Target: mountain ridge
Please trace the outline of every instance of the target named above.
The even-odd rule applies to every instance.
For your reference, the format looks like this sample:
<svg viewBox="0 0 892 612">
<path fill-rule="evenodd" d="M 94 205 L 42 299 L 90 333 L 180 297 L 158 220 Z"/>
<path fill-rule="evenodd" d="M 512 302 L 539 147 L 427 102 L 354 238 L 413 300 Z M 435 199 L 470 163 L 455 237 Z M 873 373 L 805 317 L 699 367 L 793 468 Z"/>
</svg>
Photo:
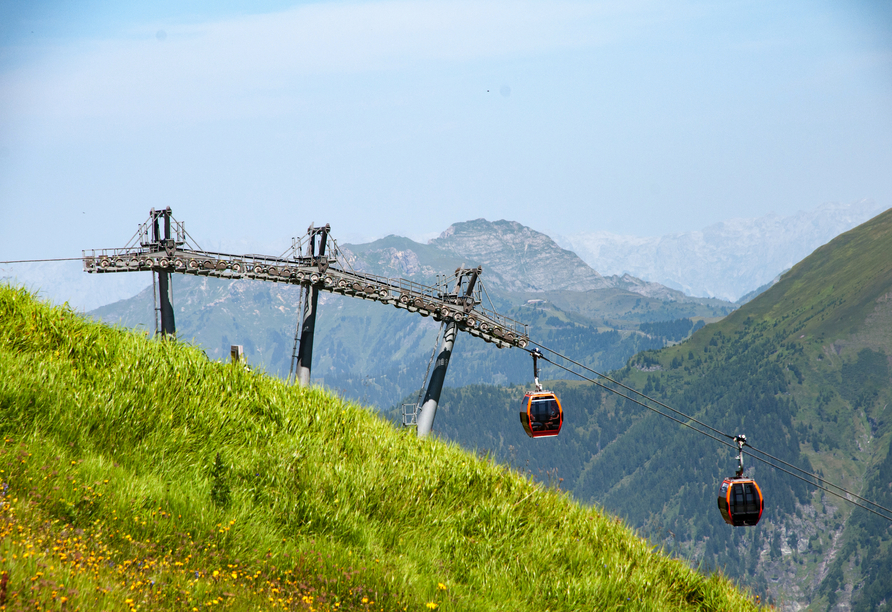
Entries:
<svg viewBox="0 0 892 612">
<path fill-rule="evenodd" d="M 690 295 L 717 296 L 733 301 L 746 294 L 751 294 L 818 246 L 881 209 L 868 200 L 844 206 L 826 205 L 815 210 L 802 212 L 793 217 L 768 216 L 761 219 L 798 219 L 801 226 L 815 225 L 819 230 L 794 252 L 786 253 L 779 259 L 766 257 L 777 248 L 764 249 L 757 243 L 753 248 L 757 256 L 746 259 L 727 257 L 717 263 L 716 273 L 698 262 L 707 260 L 693 243 L 681 244 L 660 256 L 646 245 L 662 238 L 620 236 L 603 232 L 591 232 L 556 238 L 559 248 L 569 248 L 604 278 L 617 277 L 613 284 L 618 287 L 639 286 L 633 291 L 644 295 L 657 296 L 658 287 L 647 288 L 650 281 Z M 49 262 L 7 265 L 0 268 L 0 277 L 36 289 L 55 303 L 69 302 L 76 310 L 88 311 L 136 295 L 148 284 L 135 283 L 132 275 L 117 275 L 114 280 L 94 278 L 81 274 L 80 262 Z M 237 240 L 203 240 L 201 244 L 210 243 L 217 252 L 278 252 L 277 248 L 258 248 Z M 418 252 L 435 240 L 448 237 L 449 228 L 426 244 L 403 238 L 392 241 L 394 250 Z M 726 227 L 746 231 L 746 222 L 756 222 L 760 219 L 725 220 L 710 227 Z M 720 241 L 726 247 L 741 241 L 732 233 L 725 232 Z M 422 271 L 433 279 L 441 269 L 430 268 Z M 389 236 L 366 244 L 379 244 L 399 237 Z M 602 237 L 594 246 L 585 240 L 587 236 Z M 835 209 L 846 217 L 842 221 L 832 219 Z M 675 238 L 695 235 L 703 231 L 674 234 Z M 718 285 L 730 283 L 729 288 L 720 291 Z M 463 262 L 459 256 L 451 265 L 457 266 Z M 753 269 L 752 262 L 761 262 L 761 268 Z M 691 278 L 689 274 L 698 275 L 703 282 Z M 673 265 L 672 269 L 667 272 L 666 261 Z M 407 270 L 411 271 L 412 261 L 407 261 Z"/>
<path fill-rule="evenodd" d="M 648 282 L 628 274 L 604 276 L 585 262 L 575 252 L 563 248 L 549 236 L 515 221 L 503 220 L 491 221 L 478 219 L 452 224 L 437 237 L 423 244 L 395 235 L 360 245 L 346 244 L 342 246 L 350 264 L 359 270 L 383 274 L 405 274 L 414 280 L 417 276 L 430 281 L 438 271 L 448 273 L 450 267 L 462 265 L 473 266 L 486 262 L 483 277 L 487 285 L 508 292 L 579 291 L 617 289 L 668 301 L 692 302 L 698 299 L 658 283 Z"/>
<path fill-rule="evenodd" d="M 626 236 L 603 232 L 582 232 L 561 238 L 560 242 L 573 250 L 590 265 L 604 274 L 630 273 L 634 276 L 661 283 L 691 295 L 715 297 L 736 301 L 750 291 L 765 284 L 831 239 L 882 212 L 883 207 L 870 200 L 862 200 L 848 204 L 826 203 L 811 211 L 801 211 L 786 217 L 772 214 L 761 217 L 730 219 L 713 224 L 701 230 L 651 237 Z"/>
</svg>

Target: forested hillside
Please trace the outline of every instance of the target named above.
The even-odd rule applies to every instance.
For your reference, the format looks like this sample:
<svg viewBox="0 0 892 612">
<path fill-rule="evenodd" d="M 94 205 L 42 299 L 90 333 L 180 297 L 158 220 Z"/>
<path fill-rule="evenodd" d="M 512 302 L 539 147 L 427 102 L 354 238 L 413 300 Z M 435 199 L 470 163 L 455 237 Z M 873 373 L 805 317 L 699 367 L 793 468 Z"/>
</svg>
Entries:
<svg viewBox="0 0 892 612">
<path fill-rule="evenodd" d="M 756 476 L 766 496 L 765 513 L 759 527 L 734 529 L 723 523 L 716 508 L 716 490 L 722 478 L 734 472 L 734 461 L 730 450 L 611 394 L 576 385 L 553 384 L 565 406 L 565 428 L 558 440 L 530 441 L 522 434 L 514 404 L 524 390 L 473 387 L 450 392 L 436 426 L 443 435 L 471 447 L 485 448 L 543 478 L 564 477 L 563 486 L 580 499 L 601 502 L 680 555 L 706 567 L 717 567 L 790 609 L 809 603 L 809 610 L 882 610 L 892 606 L 892 529 L 890 523 L 748 458 L 747 473 Z M 750 442 L 790 463 L 812 471 L 888 507 L 892 507 L 890 443 L 892 436 L 892 384 L 889 359 L 892 349 L 892 214 L 888 211 L 821 248 L 782 277 L 776 285 L 723 320 L 706 326 L 680 345 L 640 354 L 613 376 L 725 432 L 746 434 Z"/>
</svg>

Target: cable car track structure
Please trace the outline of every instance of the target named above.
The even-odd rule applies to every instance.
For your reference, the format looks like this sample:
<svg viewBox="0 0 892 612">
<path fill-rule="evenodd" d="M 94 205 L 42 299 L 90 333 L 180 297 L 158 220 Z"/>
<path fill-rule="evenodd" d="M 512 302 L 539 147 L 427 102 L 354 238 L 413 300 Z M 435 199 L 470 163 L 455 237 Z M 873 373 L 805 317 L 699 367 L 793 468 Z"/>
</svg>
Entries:
<svg viewBox="0 0 892 612">
<path fill-rule="evenodd" d="M 405 279 L 387 277 L 354 270 L 330 233 L 330 226 L 310 227 L 305 237 L 292 239 L 292 246 L 280 256 L 227 254 L 200 249 L 186 231 L 183 223 L 174 220 L 170 207 L 162 210 L 151 209 L 148 218 L 124 247 L 85 250 L 81 253 L 85 272 L 100 274 L 151 271 L 156 280 L 156 328 L 159 315 L 161 336 L 175 336 L 175 323 L 172 303 L 171 274 L 175 273 L 232 280 L 247 279 L 295 285 L 302 287 L 303 322 L 298 324 L 292 363 L 296 381 L 303 385 L 309 385 L 318 295 L 322 291 L 383 303 L 442 322 L 444 327 L 441 349 L 422 406 L 417 405 L 409 421 L 416 425 L 419 438 L 430 433 L 457 332 L 464 332 L 502 348 L 514 347 L 524 349 L 530 342 L 527 326 L 481 305 L 485 289 L 480 278 L 483 267 L 465 268 L 463 264 L 451 275 L 444 275 L 436 287 Z"/>
<path fill-rule="evenodd" d="M 137 233 L 125 248 L 83 250 L 84 271 L 91 273 L 113 273 L 147 271 L 213 277 L 229 280 L 248 279 L 313 287 L 319 290 L 383 303 L 441 321 L 454 320 L 460 330 L 502 348 L 511 347 L 525 348 L 530 343 L 526 325 L 484 307 L 474 291 L 480 287 L 472 284 L 471 295 L 461 295 L 405 279 L 354 271 L 328 233 L 328 227 L 309 229 L 307 239 L 294 240 L 291 248 L 279 257 L 263 255 L 238 255 L 205 251 L 196 247 L 181 223 L 172 219 L 169 208 L 163 211 L 150 211 L 150 220 L 141 225 Z M 334 258 L 323 253 L 300 254 L 301 249 L 321 235 L 334 244 Z M 460 268 L 455 274 L 471 277 L 471 283 L 478 283 L 482 268 Z M 160 239 L 159 217 L 177 233 L 172 239 L 169 228 Z"/>
</svg>

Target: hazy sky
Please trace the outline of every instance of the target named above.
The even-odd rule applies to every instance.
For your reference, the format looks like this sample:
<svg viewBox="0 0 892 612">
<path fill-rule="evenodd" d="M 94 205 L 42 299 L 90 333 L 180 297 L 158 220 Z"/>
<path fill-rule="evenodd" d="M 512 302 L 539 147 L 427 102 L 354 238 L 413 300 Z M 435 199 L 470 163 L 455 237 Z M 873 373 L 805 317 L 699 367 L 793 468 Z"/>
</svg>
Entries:
<svg viewBox="0 0 892 612">
<path fill-rule="evenodd" d="M 648 236 L 697 229 L 723 219 L 811 209 L 825 202 L 871 199 L 888 208 L 892 202 L 892 3 L 847 1 L 585 2 L 548 1 L 192 2 L 0 1 L 0 259 L 78 256 L 82 248 L 123 246 L 152 208 L 169 206 L 203 247 L 240 243 L 271 252 L 312 223 L 329 223 L 342 242 L 399 234 L 427 238 L 459 220 L 508 218 L 558 234 L 600 230 Z"/>
</svg>

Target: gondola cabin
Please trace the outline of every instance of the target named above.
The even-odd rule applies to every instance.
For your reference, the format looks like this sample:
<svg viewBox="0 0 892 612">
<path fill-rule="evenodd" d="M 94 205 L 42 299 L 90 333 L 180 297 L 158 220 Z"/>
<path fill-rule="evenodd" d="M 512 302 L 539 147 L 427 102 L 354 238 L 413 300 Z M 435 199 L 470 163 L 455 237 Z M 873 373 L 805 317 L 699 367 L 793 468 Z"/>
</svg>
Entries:
<svg viewBox="0 0 892 612">
<path fill-rule="evenodd" d="M 723 480 L 717 502 L 724 521 L 729 525 L 738 526 L 754 526 L 759 522 L 764 508 L 764 501 L 760 488 L 753 479 L 740 477 L 733 477 Z"/>
<path fill-rule="evenodd" d="M 562 426 L 563 414 L 560 402 L 554 393 L 545 391 L 526 393 L 523 399 L 519 416 L 525 431 L 529 437 L 534 438 L 557 436 Z"/>
</svg>

